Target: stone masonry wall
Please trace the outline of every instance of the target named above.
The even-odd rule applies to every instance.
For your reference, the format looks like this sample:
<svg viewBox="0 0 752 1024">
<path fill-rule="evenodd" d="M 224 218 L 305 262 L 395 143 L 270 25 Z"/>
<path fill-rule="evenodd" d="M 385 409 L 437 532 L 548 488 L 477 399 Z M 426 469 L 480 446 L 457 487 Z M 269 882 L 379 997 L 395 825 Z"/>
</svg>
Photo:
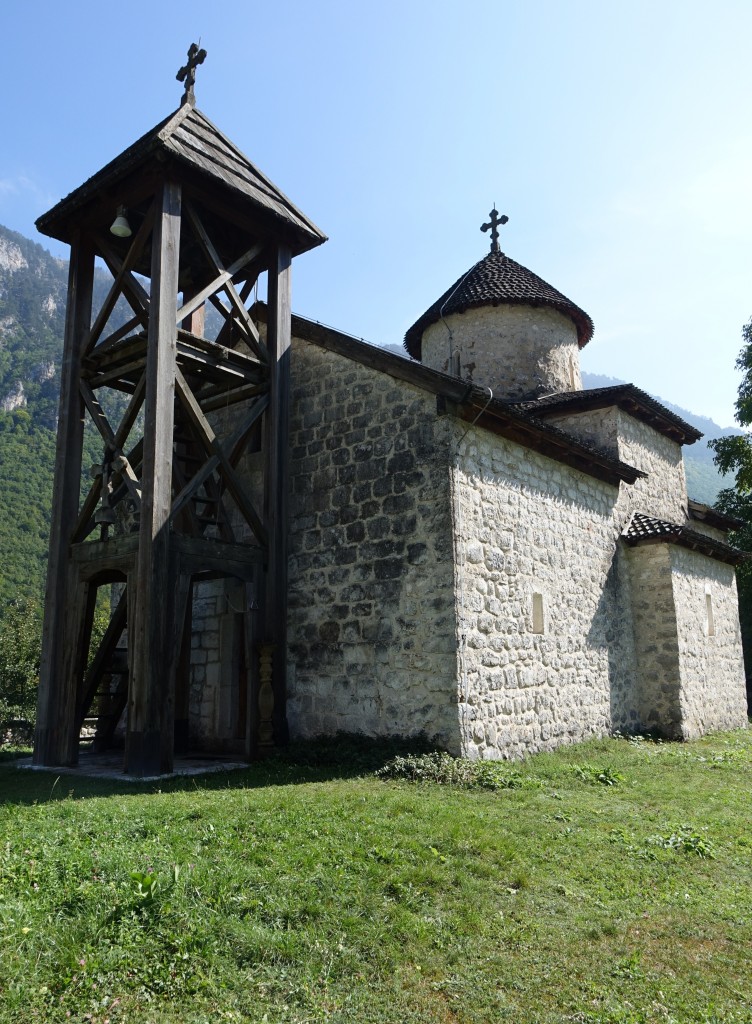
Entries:
<svg viewBox="0 0 752 1024">
<path fill-rule="evenodd" d="M 694 738 L 708 731 L 742 728 L 747 724 L 747 708 L 738 609 L 736 581 L 733 567 L 677 546 L 672 546 L 670 551 L 675 605 L 677 610 L 677 626 L 681 684 L 680 699 L 683 739 Z"/>
<path fill-rule="evenodd" d="M 291 470 L 292 474 L 288 710 L 291 735 L 303 737 L 346 731 L 377 735 L 425 733 L 458 752 L 456 630 L 453 591 L 452 536 L 448 457 L 449 417 L 437 417 L 434 395 L 318 347 L 294 339 L 292 358 Z"/>
<path fill-rule="evenodd" d="M 241 651 L 245 597 L 245 585 L 234 579 L 200 582 L 193 589 L 190 672 L 189 736 L 192 748 L 214 752 L 243 753 L 245 749 L 245 721 L 239 710 L 246 705 L 239 689 L 247 683 L 241 662 Z"/>
<path fill-rule="evenodd" d="M 648 478 L 638 480 L 635 484 L 621 489 L 620 505 L 625 525 L 632 511 L 638 511 L 676 523 L 684 523 L 687 518 L 687 501 L 686 484 L 681 446 L 656 430 L 614 406 L 604 409 L 546 418 L 548 422 L 585 441 L 601 447 L 626 463 L 646 473 Z"/>
<path fill-rule="evenodd" d="M 585 442 L 603 449 L 614 457 L 618 457 L 618 432 L 619 428 L 618 409 L 613 406 L 605 408 L 567 414 L 561 414 L 546 417 L 545 422 L 557 427 Z"/>
<path fill-rule="evenodd" d="M 577 332 L 573 322 L 554 309 L 521 305 L 500 305 L 495 307 L 483 307 L 452 315 L 428 328 L 422 337 L 422 362 L 427 366 L 471 380 L 477 384 L 491 386 L 496 398 L 523 398 L 541 390 L 547 392 L 582 390 Z M 450 352 L 459 354 L 459 369 L 450 356 Z"/>
<path fill-rule="evenodd" d="M 618 489 L 474 428 L 461 440 L 463 426 L 458 425 L 455 513 L 458 534 L 456 563 L 461 652 L 461 719 L 463 727 L 463 752 L 470 757 L 499 758 L 517 757 L 609 731 L 613 720 L 613 677 L 618 670 L 611 660 L 608 643 L 617 627 L 611 577 L 616 543 L 611 523 Z"/>
<path fill-rule="evenodd" d="M 729 543 L 728 533 L 725 531 L 710 525 L 698 519 L 692 518 L 688 524 L 691 530 L 727 544 Z"/>
<path fill-rule="evenodd" d="M 651 544 L 629 549 L 628 557 L 631 581 L 631 596 L 634 622 L 637 663 L 639 721 L 641 729 L 675 739 L 682 737 L 681 708 L 679 698 L 679 647 L 676 610 L 672 582 L 672 566 L 670 546 L 666 544 Z"/>
<path fill-rule="evenodd" d="M 648 477 L 640 479 L 630 487 L 622 488 L 623 506 L 630 511 L 637 511 L 675 523 L 685 523 L 687 516 L 687 499 L 686 484 L 681 446 L 649 426 L 621 410 L 616 410 L 618 422 L 618 457 L 623 461 L 646 473 Z"/>
<path fill-rule="evenodd" d="M 634 509 L 679 523 L 686 520 L 686 495 L 680 447 L 617 408 L 582 414 L 557 424 L 596 441 L 647 473 L 647 479 L 618 489 L 480 429 L 438 414 L 433 394 L 315 345 L 292 340 L 290 584 L 288 674 L 288 717 L 293 738 L 355 731 L 371 735 L 428 734 L 452 752 L 487 758 L 514 757 L 618 729 L 629 732 L 663 723 L 669 733 L 725 727 L 739 722 L 744 691 L 738 638 L 730 636 L 735 592 L 732 569 L 700 556 L 685 566 L 681 549 L 660 544 L 628 549 L 619 538 Z M 202 584 L 195 592 L 192 664 L 192 733 L 215 737 L 214 750 L 236 746 L 237 669 L 232 664 L 241 595 L 233 602 L 231 582 Z M 697 639 L 698 615 L 706 614 L 705 586 L 711 588 L 717 636 Z M 250 452 L 237 467 L 259 498 L 259 455 Z"/>
</svg>

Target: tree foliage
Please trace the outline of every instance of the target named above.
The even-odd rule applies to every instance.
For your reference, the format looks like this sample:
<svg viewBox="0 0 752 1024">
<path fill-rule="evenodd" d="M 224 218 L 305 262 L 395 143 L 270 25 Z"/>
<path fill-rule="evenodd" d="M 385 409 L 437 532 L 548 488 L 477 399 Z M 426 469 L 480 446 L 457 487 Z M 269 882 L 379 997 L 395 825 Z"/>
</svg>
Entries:
<svg viewBox="0 0 752 1024">
<path fill-rule="evenodd" d="M 41 641 L 41 615 L 39 606 L 35 600 L 15 600 L 6 606 L 0 619 L 0 725 L 15 720 L 35 721 Z"/>
<path fill-rule="evenodd" d="M 707 445 L 715 451 L 714 462 L 723 473 L 735 473 L 735 492 L 740 495 L 749 495 L 752 491 L 752 435 L 748 434 L 729 436 L 709 441 Z M 752 426 L 752 317 L 742 328 L 743 347 L 736 361 L 736 367 L 743 372 L 735 404 L 737 420 L 741 426 L 748 428 Z"/>
<path fill-rule="evenodd" d="M 742 435 L 728 436 L 709 441 L 707 445 L 715 451 L 714 461 L 723 473 L 734 473 L 735 487 L 722 490 L 718 496 L 715 505 L 719 510 L 738 519 L 742 525 L 730 534 L 730 540 L 737 548 L 752 552 L 752 434 L 748 433 Z M 737 419 L 741 426 L 748 428 L 752 427 L 752 317 L 742 328 L 743 346 L 735 365 L 743 372 L 735 406 Z M 741 564 L 737 569 L 737 582 L 739 594 L 740 616 L 748 689 L 752 674 L 752 562 Z"/>
</svg>

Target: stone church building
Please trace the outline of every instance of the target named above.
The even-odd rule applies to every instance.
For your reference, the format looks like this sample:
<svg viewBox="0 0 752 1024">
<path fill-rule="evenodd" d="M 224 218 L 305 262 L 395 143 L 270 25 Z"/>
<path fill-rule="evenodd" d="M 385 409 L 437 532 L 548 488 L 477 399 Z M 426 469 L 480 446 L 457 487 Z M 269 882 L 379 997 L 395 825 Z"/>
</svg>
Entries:
<svg viewBox="0 0 752 1024">
<path fill-rule="evenodd" d="M 681 447 L 699 439 L 698 431 L 633 385 L 583 390 L 579 354 L 594 334 L 590 317 L 561 293 L 499 250 L 497 211 L 490 215 L 491 249 L 449 287 L 406 333 L 404 358 L 289 312 L 291 259 L 326 238 L 195 106 L 192 78 L 206 51 L 190 48 L 181 107 L 39 219 L 38 228 L 72 248 L 35 759 L 39 765 L 75 764 L 87 721 L 95 720 L 94 750 L 125 734 L 125 770 L 140 777 L 171 771 L 175 750 L 256 756 L 276 742 L 345 732 L 370 736 L 424 735 L 452 753 L 481 758 L 510 758 L 618 730 L 684 738 L 745 725 L 747 711 L 734 568 L 743 556 L 726 541 L 736 521 L 688 498 Z M 84 413 L 102 437 L 105 454 L 80 494 Z M 119 587 L 109 626 L 87 662 L 97 590 Z M 94 256 L 104 259 L 114 280 L 103 307 L 92 315 Z M 203 310 L 211 303 L 225 322 L 210 338 Z M 126 324 L 109 321 L 121 295 L 134 313 Z M 255 282 L 266 273 L 268 304 L 253 302 Z M 108 406 L 105 395 L 115 389 L 121 404 Z"/>
<path fill-rule="evenodd" d="M 464 274 L 411 326 L 404 341 L 410 361 L 303 318 L 293 316 L 287 714 L 291 737 L 313 737 L 341 731 L 375 736 L 425 734 L 455 754 L 486 758 L 511 758 L 616 730 L 685 738 L 746 725 L 747 713 L 734 567 L 741 556 L 725 539 L 734 521 L 688 498 L 681 449 L 701 437 L 698 431 L 633 385 L 582 390 L 579 353 L 594 333 L 589 316 L 550 285 L 505 255 L 494 238 L 490 252 Z M 232 725 L 232 597 L 208 584 L 194 602 L 193 723 L 196 734 L 217 735 Z M 266 309 L 258 303 L 253 314 L 262 326 Z M 243 465 L 252 479 L 253 455 Z"/>
</svg>

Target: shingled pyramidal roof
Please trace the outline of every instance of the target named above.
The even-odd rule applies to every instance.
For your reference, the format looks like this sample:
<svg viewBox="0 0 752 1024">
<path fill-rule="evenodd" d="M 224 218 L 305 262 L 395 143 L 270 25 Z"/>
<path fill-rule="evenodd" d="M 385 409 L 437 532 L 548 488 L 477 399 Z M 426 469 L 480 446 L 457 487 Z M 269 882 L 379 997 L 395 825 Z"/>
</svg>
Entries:
<svg viewBox="0 0 752 1024">
<path fill-rule="evenodd" d="M 586 313 L 553 287 L 526 268 L 499 251 L 492 251 L 460 278 L 410 327 L 405 336 L 404 346 L 413 358 L 421 360 L 421 337 L 429 326 L 448 314 L 461 313 L 473 307 L 507 304 L 520 304 L 532 306 L 546 306 L 557 310 L 570 319 L 576 327 L 580 349 L 592 338 L 594 328 L 592 321 Z"/>
<path fill-rule="evenodd" d="M 206 182 L 208 177 L 215 189 L 237 207 L 239 216 L 252 208 L 254 219 L 262 230 L 288 235 L 294 256 L 326 241 L 326 236 L 191 102 L 184 102 L 180 108 L 148 132 L 39 219 L 36 226 L 43 233 L 69 243 L 77 222 L 89 209 L 106 203 L 112 205 L 112 189 L 134 177 L 144 179 L 157 165 L 163 172 L 166 163 L 172 161 L 180 167 L 182 175 Z"/>
</svg>

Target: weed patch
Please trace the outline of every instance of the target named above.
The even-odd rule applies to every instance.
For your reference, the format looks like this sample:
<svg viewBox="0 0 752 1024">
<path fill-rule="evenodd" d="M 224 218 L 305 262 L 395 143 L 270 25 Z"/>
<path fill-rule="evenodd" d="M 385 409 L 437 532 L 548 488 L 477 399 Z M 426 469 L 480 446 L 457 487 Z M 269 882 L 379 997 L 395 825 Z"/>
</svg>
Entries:
<svg viewBox="0 0 752 1024">
<path fill-rule="evenodd" d="M 500 762 L 473 760 L 453 757 L 447 753 L 434 751 L 426 754 L 394 757 L 375 773 L 384 780 L 401 780 L 413 782 L 429 782 L 438 784 L 490 790 L 538 788 L 543 784 Z"/>
</svg>

